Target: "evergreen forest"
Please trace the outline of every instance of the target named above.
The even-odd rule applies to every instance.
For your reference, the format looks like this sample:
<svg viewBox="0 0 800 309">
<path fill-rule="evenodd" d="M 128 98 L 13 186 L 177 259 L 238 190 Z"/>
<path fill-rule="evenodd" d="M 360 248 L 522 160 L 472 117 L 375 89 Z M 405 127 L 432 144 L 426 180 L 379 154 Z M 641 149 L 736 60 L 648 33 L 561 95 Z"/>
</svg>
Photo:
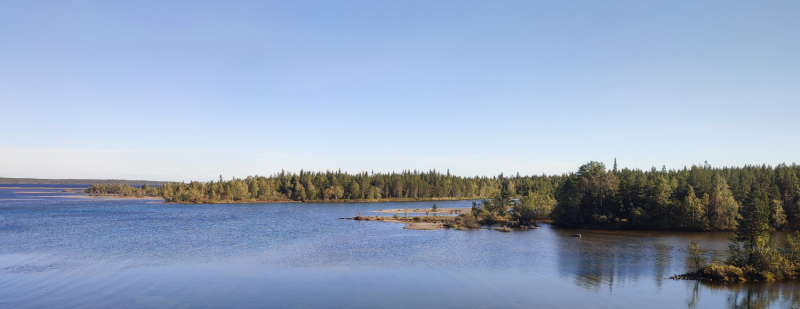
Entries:
<svg viewBox="0 0 800 309">
<path fill-rule="evenodd" d="M 491 177 L 462 177 L 436 171 L 404 171 L 400 173 L 364 173 L 350 174 L 339 171 L 284 173 L 267 176 L 251 176 L 246 178 L 205 182 L 168 183 L 158 186 L 135 187 L 130 185 L 104 184 L 90 186 L 86 192 L 93 194 L 117 194 L 131 196 L 160 196 L 168 202 L 191 203 L 274 202 L 288 201 L 321 202 L 477 199 L 486 204 L 506 205 L 526 209 L 537 219 L 551 219 L 559 227 L 619 229 L 684 230 L 736 230 L 743 217 L 756 216 L 763 218 L 770 229 L 800 229 L 800 166 L 792 164 L 713 168 L 706 163 L 680 169 L 617 169 L 616 160 L 610 169 L 602 163 L 593 161 L 579 167 L 577 171 L 562 175 L 506 176 L 502 174 Z M 759 207 L 742 209 L 742 204 L 752 200 L 752 196 L 759 196 Z"/>
</svg>

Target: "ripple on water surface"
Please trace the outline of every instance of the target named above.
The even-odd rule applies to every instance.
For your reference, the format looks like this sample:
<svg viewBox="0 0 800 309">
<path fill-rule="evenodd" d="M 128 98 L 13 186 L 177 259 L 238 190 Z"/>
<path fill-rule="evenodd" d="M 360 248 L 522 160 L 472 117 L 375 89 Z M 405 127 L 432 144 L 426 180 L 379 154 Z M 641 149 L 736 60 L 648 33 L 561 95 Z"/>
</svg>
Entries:
<svg viewBox="0 0 800 309">
<path fill-rule="evenodd" d="M 126 308 L 329 307 L 510 307 L 573 308 L 577 307 L 642 308 L 727 307 L 756 299 L 777 308 L 792 305 L 798 295 L 796 284 L 712 286 L 664 279 L 670 275 L 685 272 L 688 264 L 684 249 L 691 239 L 700 242 L 710 260 L 722 258 L 729 233 L 684 233 L 557 230 L 545 225 L 541 229 L 503 233 L 487 229 L 418 231 L 402 229 L 402 223 L 344 221 L 336 218 L 388 208 L 429 208 L 432 203 L 367 203 L 337 204 L 315 203 L 187 205 L 155 203 L 140 200 L 28 199 L 6 194 L 0 201 L 0 307 Z M 436 202 L 439 207 L 470 207 L 471 201 Z M 581 232 L 582 238 L 568 237 Z"/>
</svg>

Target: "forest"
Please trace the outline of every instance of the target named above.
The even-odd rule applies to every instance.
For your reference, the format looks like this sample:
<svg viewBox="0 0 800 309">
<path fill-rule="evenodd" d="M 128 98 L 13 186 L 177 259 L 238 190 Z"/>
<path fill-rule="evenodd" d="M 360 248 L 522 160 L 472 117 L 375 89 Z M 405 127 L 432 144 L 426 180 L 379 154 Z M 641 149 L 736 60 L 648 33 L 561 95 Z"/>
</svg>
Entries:
<svg viewBox="0 0 800 309">
<path fill-rule="evenodd" d="M 600 162 L 591 162 L 580 167 L 577 172 L 569 174 L 557 189 L 554 197 L 557 203 L 551 214 L 557 225 L 564 227 L 577 227 L 623 229 L 690 230 L 735 230 L 741 216 L 746 214 L 741 211 L 741 206 L 748 196 L 758 196 L 763 203 L 759 205 L 758 214 L 765 217 L 770 227 L 774 229 L 800 229 L 800 167 L 795 164 L 790 165 L 782 164 L 772 167 L 764 165 L 755 166 L 712 168 L 708 163 L 678 170 L 654 169 L 647 171 L 626 169 L 618 170 L 615 166 L 609 170 Z"/>
<path fill-rule="evenodd" d="M 406 171 L 399 173 L 364 173 L 350 174 L 339 171 L 287 173 L 283 172 L 269 176 L 251 176 L 246 178 L 205 182 L 167 183 L 159 186 L 93 185 L 86 189 L 88 193 L 162 197 L 169 203 L 288 202 L 423 200 L 473 199 L 482 201 L 476 213 L 487 213 L 501 220 L 506 207 L 529 212 L 534 219 L 552 219 L 556 226 L 575 228 L 681 230 L 736 230 L 743 213 L 741 207 L 748 196 L 759 196 L 763 202 L 758 210 L 772 229 L 800 229 L 800 166 L 781 164 L 774 167 L 763 165 L 715 168 L 706 163 L 680 169 L 617 169 L 616 159 L 610 170 L 602 163 L 593 161 L 579 167 L 576 172 L 560 175 L 514 176 L 462 177 L 433 170 L 428 172 Z"/>
<path fill-rule="evenodd" d="M 307 202 L 340 201 L 434 200 L 480 199 L 487 198 L 504 188 L 519 196 L 530 195 L 533 191 L 551 195 L 564 179 L 559 176 L 520 176 L 506 177 L 502 175 L 491 177 L 460 177 L 434 170 L 429 172 L 405 171 L 398 173 L 366 173 L 351 174 L 337 171 L 318 172 L 314 173 L 301 171 L 297 174 L 283 172 L 270 176 L 250 176 L 244 179 L 223 180 L 221 175 L 219 181 L 179 183 L 166 183 L 160 186 L 138 187 L 114 184 L 102 185 L 92 185 L 85 191 L 92 194 L 116 194 L 136 196 L 161 196 L 168 202 L 191 203 L 266 202 L 296 201 Z"/>
</svg>

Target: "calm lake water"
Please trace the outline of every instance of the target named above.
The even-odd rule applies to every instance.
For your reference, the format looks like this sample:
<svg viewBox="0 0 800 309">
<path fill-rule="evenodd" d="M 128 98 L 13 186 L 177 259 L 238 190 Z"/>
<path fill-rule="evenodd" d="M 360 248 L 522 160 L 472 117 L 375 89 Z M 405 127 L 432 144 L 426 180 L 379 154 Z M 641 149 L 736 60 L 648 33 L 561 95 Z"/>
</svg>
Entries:
<svg viewBox="0 0 800 309">
<path fill-rule="evenodd" d="M 700 243 L 708 260 L 723 259 L 729 233 L 630 232 L 555 229 L 545 225 L 541 229 L 503 233 L 488 229 L 419 231 L 403 229 L 404 224 L 342 220 L 336 219 L 388 208 L 429 208 L 433 202 L 407 203 L 313 203 L 180 205 L 133 199 L 109 200 L 70 198 L 61 189 L 82 186 L 2 185 L 0 189 L 0 308 L 407 308 L 411 307 L 506 308 L 780 308 L 800 307 L 800 284 L 704 284 L 666 279 L 675 274 L 686 272 L 690 266 L 684 249 L 692 239 Z M 438 207 L 470 207 L 471 201 L 437 202 Z M 580 238 L 569 237 L 575 233 L 584 235 Z"/>
</svg>

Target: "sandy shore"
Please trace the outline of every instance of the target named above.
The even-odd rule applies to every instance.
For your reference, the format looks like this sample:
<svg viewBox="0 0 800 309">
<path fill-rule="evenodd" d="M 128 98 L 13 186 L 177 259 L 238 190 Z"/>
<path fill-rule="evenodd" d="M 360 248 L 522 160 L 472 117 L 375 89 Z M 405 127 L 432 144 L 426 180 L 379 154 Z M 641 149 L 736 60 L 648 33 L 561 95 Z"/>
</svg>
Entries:
<svg viewBox="0 0 800 309">
<path fill-rule="evenodd" d="M 453 211 L 453 214 L 462 214 L 471 212 L 471 207 L 467 208 L 437 208 L 437 212 L 433 212 L 431 208 L 409 208 L 407 213 L 414 214 L 425 214 L 427 210 L 431 214 L 442 214 L 449 215 L 451 210 Z M 404 214 L 406 209 L 389 209 L 386 210 L 372 211 L 376 213 L 399 214 Z"/>
</svg>

